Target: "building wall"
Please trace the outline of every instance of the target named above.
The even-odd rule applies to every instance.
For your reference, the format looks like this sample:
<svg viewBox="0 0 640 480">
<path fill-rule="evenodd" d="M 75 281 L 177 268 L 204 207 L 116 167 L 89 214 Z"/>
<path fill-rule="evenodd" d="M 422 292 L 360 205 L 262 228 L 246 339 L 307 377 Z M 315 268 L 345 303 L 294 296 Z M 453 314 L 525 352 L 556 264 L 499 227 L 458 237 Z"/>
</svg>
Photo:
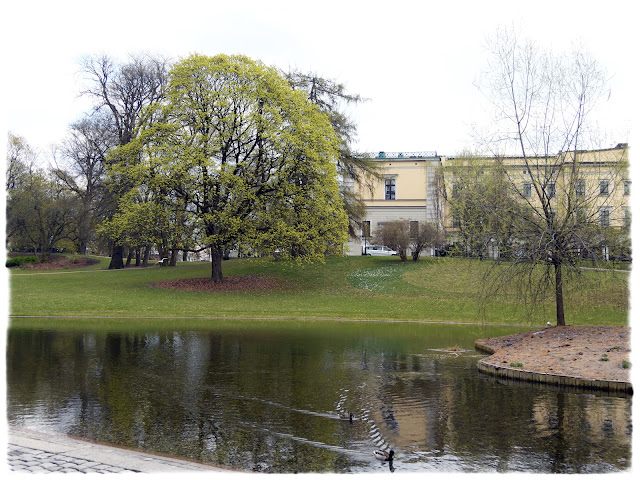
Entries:
<svg viewBox="0 0 640 480">
<path fill-rule="evenodd" d="M 444 188 L 450 196 L 454 168 L 462 160 L 440 156 L 433 152 L 406 153 L 402 152 L 381 152 L 375 160 L 382 169 L 384 179 L 375 183 L 372 192 L 361 185 L 355 185 L 356 191 L 366 204 L 367 210 L 364 220 L 369 223 L 372 236 L 379 224 L 394 220 L 403 220 L 429 222 L 436 224 L 451 232 L 456 230 L 447 205 L 437 189 Z M 589 214 L 595 216 L 603 209 L 609 210 L 611 226 L 620 227 L 630 222 L 630 193 L 631 185 L 628 167 L 628 145 L 622 144 L 610 149 L 577 152 L 578 176 L 585 181 L 585 205 L 589 205 Z M 541 158 L 528 159 L 529 165 L 542 174 L 545 168 L 559 168 L 556 184 L 556 196 L 553 201 L 552 207 L 561 211 L 569 193 L 571 164 L 574 153 L 570 152 L 564 158 L 554 157 L 549 159 Z M 530 181 L 523 158 L 511 157 L 503 159 L 512 180 L 518 188 Z M 364 245 L 364 237 L 349 241 L 346 254 L 359 255 Z M 395 180 L 395 199 L 385 199 L 385 180 Z M 472 158 L 475 165 L 490 165 L 496 160 L 492 158 Z M 600 182 L 608 182 L 608 195 L 600 195 Z M 532 192 L 531 203 L 536 204 L 535 193 Z"/>
<path fill-rule="evenodd" d="M 390 153 L 380 152 L 379 156 L 373 160 L 379 163 L 383 173 L 383 179 L 375 183 L 372 192 L 360 185 L 355 186 L 357 193 L 364 201 L 367 207 L 367 211 L 364 220 L 369 223 L 372 236 L 380 224 L 395 220 L 402 220 L 426 222 L 436 222 L 440 216 L 435 203 L 436 198 L 434 182 L 442 159 L 434 152 L 396 152 Z M 347 254 L 357 255 L 361 253 L 364 246 L 365 240 L 361 238 L 349 241 Z M 385 180 L 395 180 L 395 199 L 389 199 L 385 198 Z M 366 244 L 372 243 L 370 237 Z"/>
<path fill-rule="evenodd" d="M 584 182 L 584 193 L 577 201 L 585 207 L 587 215 L 596 219 L 603 208 L 609 212 L 610 226 L 621 227 L 630 221 L 630 196 L 631 184 L 628 167 L 628 148 L 625 143 L 614 148 L 608 149 L 578 152 L 569 152 L 565 157 L 539 158 L 529 158 L 526 163 L 523 158 L 514 157 L 501 159 L 511 181 L 523 195 L 525 183 L 531 185 L 531 177 L 527 170 L 527 162 L 535 177 L 539 174 L 541 179 L 549 169 L 558 171 L 553 176 L 555 180 L 556 195 L 551 201 L 552 208 L 559 213 L 565 211 L 570 195 L 575 202 L 575 179 L 572 179 L 572 172 L 575 172 L 575 178 Z M 484 165 L 491 166 L 496 160 L 488 158 L 454 159 L 450 158 L 443 161 L 444 182 L 448 197 L 452 192 L 452 186 L 455 182 L 454 175 L 455 168 L 465 161 L 472 162 L 480 168 Z M 452 218 L 446 204 L 443 216 L 443 223 L 447 231 L 454 230 Z M 521 197 L 522 201 L 530 202 L 536 209 L 542 207 L 532 185 L 531 196 L 527 198 Z M 600 193 L 601 181 L 607 184 L 607 194 Z M 575 154 L 577 159 L 576 170 L 571 169 Z"/>
</svg>

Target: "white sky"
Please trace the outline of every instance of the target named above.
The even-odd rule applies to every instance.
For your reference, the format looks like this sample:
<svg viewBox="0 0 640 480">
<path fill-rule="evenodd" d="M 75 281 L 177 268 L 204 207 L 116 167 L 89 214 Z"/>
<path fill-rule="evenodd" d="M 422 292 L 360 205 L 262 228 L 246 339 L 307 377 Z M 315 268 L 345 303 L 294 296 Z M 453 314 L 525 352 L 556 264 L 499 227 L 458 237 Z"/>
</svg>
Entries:
<svg viewBox="0 0 640 480">
<path fill-rule="evenodd" d="M 22 136 L 34 147 L 44 151 L 62 139 L 68 126 L 88 110 L 88 99 L 77 98 L 80 87 L 78 60 L 82 55 L 104 53 L 123 59 L 131 52 L 161 53 L 176 59 L 194 53 L 209 55 L 241 53 L 279 68 L 309 71 L 345 83 L 349 91 L 371 99 L 353 110 L 352 117 L 358 125 L 358 149 L 365 151 L 432 151 L 451 156 L 470 146 L 470 124 L 483 121 L 484 100 L 472 83 L 486 65 L 485 38 L 495 33 L 498 26 L 514 26 L 526 35 L 558 52 L 570 49 L 572 42 L 581 42 L 610 73 L 611 96 L 597 115 L 609 146 L 630 141 L 632 102 L 635 103 L 632 72 L 637 60 L 637 49 L 630 47 L 637 25 L 633 22 L 632 1 L 585 2 L 561 0 L 528 2 L 508 1 L 468 1 L 446 2 L 397 0 L 393 2 L 330 0 L 307 2 L 301 0 L 179 1 L 116 0 L 102 1 L 4 1 L 2 34 L 5 129 Z"/>
</svg>

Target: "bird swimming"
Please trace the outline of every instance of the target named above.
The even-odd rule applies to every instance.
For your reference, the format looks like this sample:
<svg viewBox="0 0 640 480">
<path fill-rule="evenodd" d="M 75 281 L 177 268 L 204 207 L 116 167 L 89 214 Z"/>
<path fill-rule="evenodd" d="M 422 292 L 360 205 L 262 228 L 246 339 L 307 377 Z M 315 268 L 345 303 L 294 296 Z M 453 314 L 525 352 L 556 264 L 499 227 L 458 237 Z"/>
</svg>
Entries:
<svg viewBox="0 0 640 480">
<path fill-rule="evenodd" d="M 342 413 L 342 411 L 339 415 L 339 418 L 342 420 L 347 420 L 352 423 L 353 423 L 353 413 L 349 412 L 348 414 L 346 413 Z"/>
<path fill-rule="evenodd" d="M 391 450 L 388 452 L 381 450 L 375 450 L 374 452 L 374 456 L 378 459 L 382 461 L 393 461 L 394 452 L 395 451 Z"/>
</svg>

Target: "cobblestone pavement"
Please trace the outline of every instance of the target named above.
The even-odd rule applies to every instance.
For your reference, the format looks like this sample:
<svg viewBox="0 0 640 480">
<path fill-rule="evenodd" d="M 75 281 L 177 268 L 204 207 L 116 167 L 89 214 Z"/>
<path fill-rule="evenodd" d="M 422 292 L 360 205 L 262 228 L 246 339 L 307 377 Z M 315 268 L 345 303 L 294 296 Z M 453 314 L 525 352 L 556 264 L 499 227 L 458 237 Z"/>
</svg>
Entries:
<svg viewBox="0 0 640 480">
<path fill-rule="evenodd" d="M 17 473 L 128 473 L 143 472 L 148 473 L 207 472 L 211 473 L 216 471 L 229 473 L 231 471 L 212 466 L 175 458 L 149 454 L 142 452 L 87 442 L 60 435 L 42 433 L 22 428 L 9 427 L 7 459 L 10 470 Z"/>
</svg>

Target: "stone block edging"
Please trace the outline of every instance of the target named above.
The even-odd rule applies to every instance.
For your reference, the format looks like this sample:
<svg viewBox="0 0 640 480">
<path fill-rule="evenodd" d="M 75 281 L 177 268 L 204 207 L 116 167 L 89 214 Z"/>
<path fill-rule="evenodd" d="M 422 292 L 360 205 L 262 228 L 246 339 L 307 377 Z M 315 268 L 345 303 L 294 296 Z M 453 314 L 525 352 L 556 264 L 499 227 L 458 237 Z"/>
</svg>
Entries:
<svg viewBox="0 0 640 480">
<path fill-rule="evenodd" d="M 579 388 L 629 394 L 633 393 L 632 385 L 630 382 L 594 379 L 571 376 L 537 372 L 513 367 L 495 365 L 490 363 L 486 359 L 478 361 L 477 366 L 478 370 L 483 373 L 507 379 L 554 385 L 561 385 Z M 494 353 L 491 349 L 487 348 L 478 348 L 490 354 Z"/>
</svg>

